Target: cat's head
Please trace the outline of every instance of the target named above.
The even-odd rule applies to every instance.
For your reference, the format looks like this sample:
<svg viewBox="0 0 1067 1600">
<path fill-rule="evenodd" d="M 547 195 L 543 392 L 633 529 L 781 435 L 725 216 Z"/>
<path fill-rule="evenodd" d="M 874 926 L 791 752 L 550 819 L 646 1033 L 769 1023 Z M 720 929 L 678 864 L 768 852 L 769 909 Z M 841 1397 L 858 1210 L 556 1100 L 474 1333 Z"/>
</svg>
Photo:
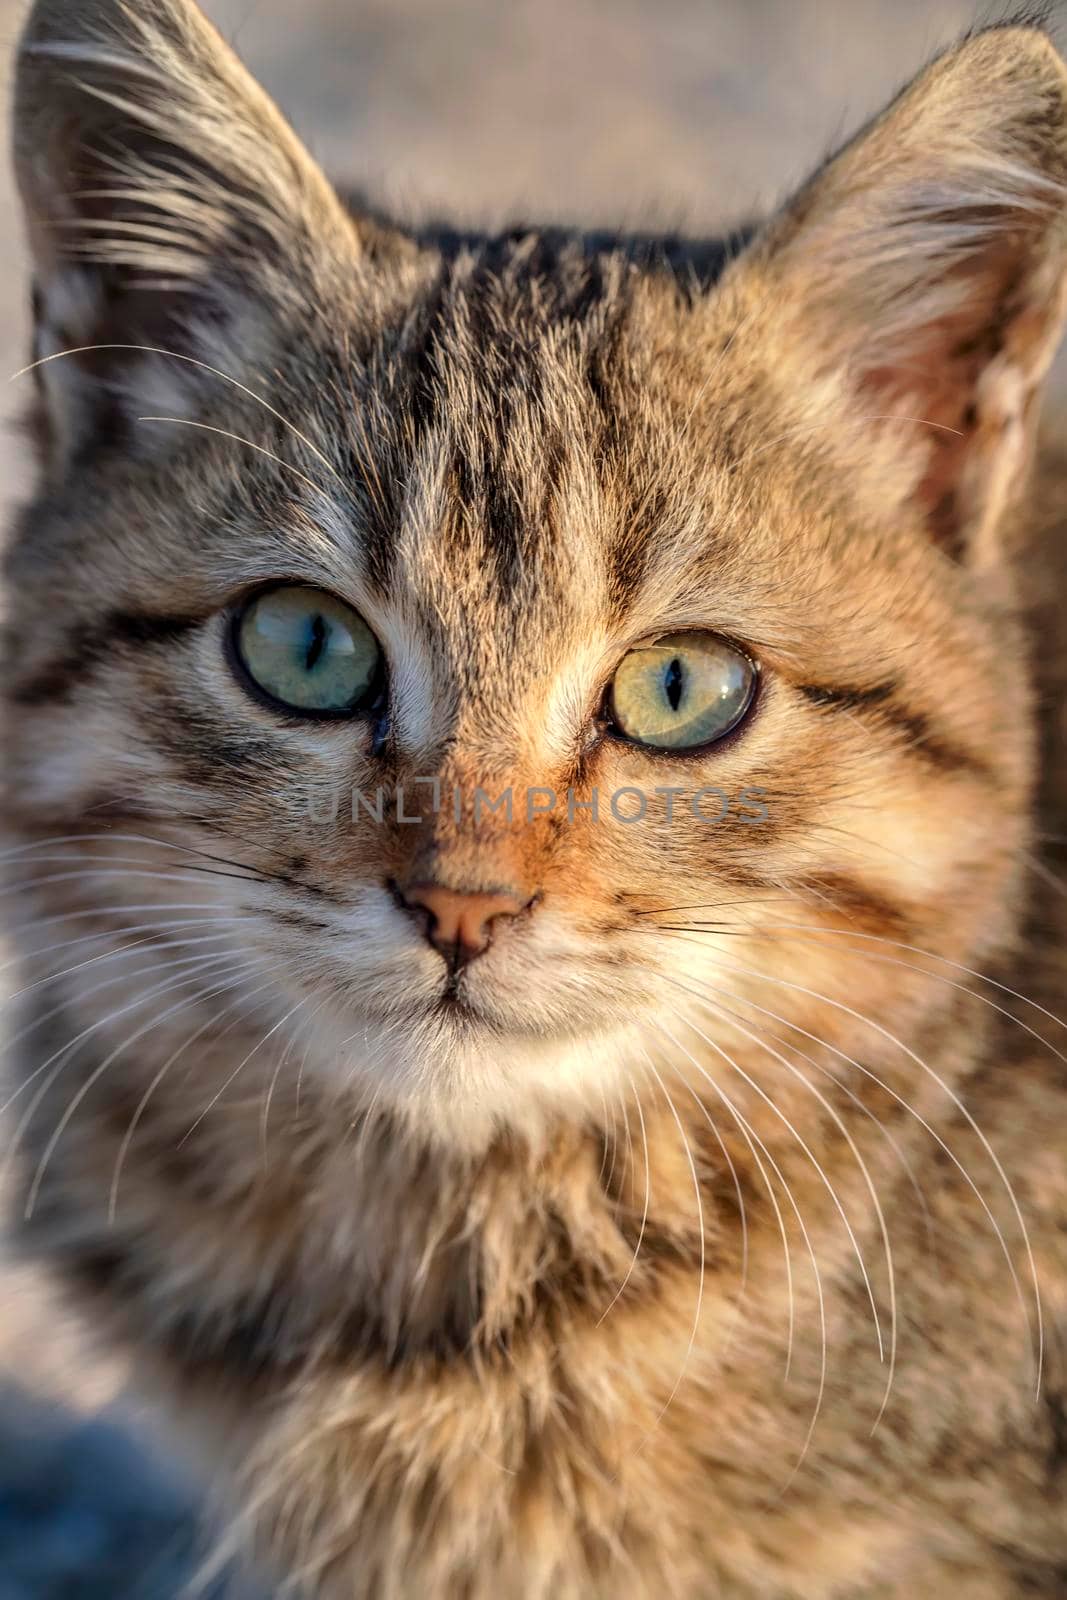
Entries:
<svg viewBox="0 0 1067 1600">
<path fill-rule="evenodd" d="M 703 1064 L 774 1014 L 854 1050 L 863 1011 L 906 1039 L 952 997 L 907 950 L 976 967 L 1011 934 L 1031 781 L 1030 706 L 1011 583 L 1012 535 L 1033 441 L 1036 397 L 1059 333 L 1064 290 L 1067 77 L 1039 30 L 983 32 L 934 64 L 795 197 L 716 278 L 530 231 L 447 249 L 343 205 L 272 106 L 189 0 L 45 0 L 34 8 L 19 54 L 15 123 L 18 174 L 34 257 L 43 488 L 14 534 L 9 561 L 7 816 L 23 841 L 17 898 L 31 952 L 87 928 L 99 940 L 202 938 L 219 959 L 167 1026 L 189 1035 L 248 991 L 308 1074 L 402 1106 L 437 1126 L 490 1126 L 566 1101 L 595 1105 L 631 1074 Z M 123 987 L 81 1004 L 111 1010 Z"/>
</svg>

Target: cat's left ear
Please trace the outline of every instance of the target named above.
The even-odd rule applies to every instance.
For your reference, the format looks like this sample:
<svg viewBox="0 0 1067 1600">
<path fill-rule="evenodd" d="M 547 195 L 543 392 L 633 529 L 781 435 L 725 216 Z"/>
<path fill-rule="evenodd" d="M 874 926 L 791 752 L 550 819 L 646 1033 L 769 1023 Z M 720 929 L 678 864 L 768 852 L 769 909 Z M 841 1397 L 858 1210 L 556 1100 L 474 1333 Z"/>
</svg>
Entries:
<svg viewBox="0 0 1067 1600">
<path fill-rule="evenodd" d="M 1016 496 L 1031 458 L 1039 392 L 1061 335 L 1067 290 L 1067 68 L 1045 34 L 1034 27 L 999 27 L 980 33 L 937 61 L 803 188 L 733 269 L 758 302 L 773 309 L 776 348 L 804 352 L 795 387 L 812 395 L 814 439 L 822 406 L 837 449 L 851 448 L 858 469 L 881 474 L 873 492 L 885 506 L 907 502 L 946 550 L 978 565 L 996 560 L 1004 511 Z"/>
<path fill-rule="evenodd" d="M 270 100 L 191 0 L 37 0 L 29 15 L 17 57 L 14 105 L 14 154 L 34 263 L 38 358 L 91 345 L 95 350 L 51 360 L 37 370 L 44 389 L 54 471 L 115 438 L 129 450 L 146 436 L 124 427 L 137 410 L 195 408 L 192 386 L 207 379 L 192 363 L 201 360 L 248 374 L 272 368 L 280 350 L 302 348 L 301 330 L 367 269 L 368 256 L 383 244 L 349 216 L 322 173 Z M 136 354 L 134 345 L 162 347 L 186 361 Z"/>
</svg>

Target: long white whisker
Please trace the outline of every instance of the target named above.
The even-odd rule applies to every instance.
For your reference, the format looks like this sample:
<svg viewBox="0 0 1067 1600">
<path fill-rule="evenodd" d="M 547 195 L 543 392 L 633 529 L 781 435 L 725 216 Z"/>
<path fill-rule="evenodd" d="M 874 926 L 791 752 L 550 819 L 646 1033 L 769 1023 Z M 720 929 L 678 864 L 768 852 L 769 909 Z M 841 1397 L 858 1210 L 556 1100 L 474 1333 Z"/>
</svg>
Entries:
<svg viewBox="0 0 1067 1600">
<path fill-rule="evenodd" d="M 194 956 L 153 962 L 130 973 L 113 974 L 85 988 L 79 997 L 81 1001 L 119 983 L 129 984 L 132 980 L 157 971 L 196 965 L 207 957 Z M 69 1008 L 69 1001 L 62 1002 L 35 1016 L 32 1021 L 13 1035 L 7 1042 L 9 1048 L 28 1036 L 41 1026 Z M 54 1056 L 26 1076 L 0 1108 L 0 1119 L 21 1095 L 54 1060 Z M 120 959 L 124 951 L 110 952 L 110 959 Z M 211 959 L 221 959 L 225 952 Z M 175 941 L 179 947 L 183 941 Z"/>
<path fill-rule="evenodd" d="M 206 934 L 188 939 L 159 939 L 154 931 L 143 938 L 124 943 L 119 950 L 108 950 L 82 960 L 54 973 L 49 973 L 8 994 L 0 1004 L 0 1012 L 6 1006 L 39 988 L 57 982 L 89 967 L 149 947 L 160 950 L 189 947 L 227 937 L 224 933 Z M 112 937 L 111 933 L 86 936 L 90 938 Z M 53 949 L 64 949 L 71 941 L 65 941 Z M 34 952 L 35 958 L 47 952 Z M 192 924 L 176 924 L 177 928 Z"/>
<path fill-rule="evenodd" d="M 826 421 L 801 425 L 755 447 L 744 455 L 733 470 L 738 471 L 749 462 L 767 451 L 795 438 L 819 431 L 829 426 L 839 428 L 843 425 L 841 419 L 836 418 Z M 903 422 L 925 426 L 942 433 L 963 437 L 959 429 L 924 418 L 900 415 L 895 413 L 881 414 L 860 414 L 849 420 L 855 425 L 878 421 Z"/>
<path fill-rule="evenodd" d="M 38 1109 L 71 1060 L 73 1051 L 88 1037 L 151 998 L 187 983 L 207 966 L 230 958 L 218 956 L 194 958 L 199 965 L 198 971 L 181 973 L 151 987 L 133 1001 L 109 1013 L 91 1024 L 57 1050 L 29 1076 L 5 1105 L 4 1111 L 20 1093 L 43 1073 L 47 1074 L 17 1125 L 7 1150 L 0 1174 L 0 1189 L 7 1182 L 13 1161 L 26 1131 Z M 190 964 L 186 961 L 158 964 L 170 967 Z"/>
<path fill-rule="evenodd" d="M 744 936 L 773 939 L 784 933 L 801 933 L 821 936 L 825 935 L 866 940 L 909 952 L 940 963 L 990 986 L 1030 1007 L 1059 1027 L 1067 1029 L 1067 1022 L 1030 997 L 980 971 L 946 957 L 910 944 L 857 930 L 815 925 L 778 923 L 746 926 Z M 1067 1062 L 1067 1058 L 1036 1030 L 986 995 L 941 973 L 931 972 L 922 967 L 873 952 L 847 949 L 843 953 L 867 960 L 896 966 L 931 978 L 972 997 L 1020 1027 L 1062 1061 Z M 821 939 L 812 937 L 791 941 L 817 947 Z M 700 924 L 677 930 L 698 932 Z"/>
<path fill-rule="evenodd" d="M 720 1149 L 731 1177 L 738 1203 L 741 1232 L 741 1263 L 738 1292 L 735 1304 L 735 1313 L 739 1314 L 747 1289 L 749 1258 L 749 1234 L 744 1194 L 737 1168 L 719 1129 L 703 1101 L 688 1082 L 683 1079 L 690 1094 L 708 1125 Z M 687 1055 L 684 1047 L 664 1024 L 658 1024 L 658 1030 Z M 792 1285 L 791 1264 L 787 1254 L 786 1269 L 791 1291 Z M 776 1197 L 771 1188 L 772 1206 L 776 1205 Z M 758 1164 L 758 1157 L 753 1149 L 752 1153 Z"/>
<path fill-rule="evenodd" d="M 623 1294 L 636 1268 L 646 1229 L 651 1196 L 650 1158 L 646 1126 L 639 1095 L 632 1078 L 627 1074 L 640 1122 L 644 1155 L 645 1192 L 643 1209 L 637 1242 L 632 1257 L 625 1275 L 608 1305 L 598 1318 L 596 1326 L 600 1326 Z"/>
<path fill-rule="evenodd" d="M 26 1202 L 25 1216 L 28 1221 L 32 1216 L 48 1164 L 66 1129 L 89 1093 L 121 1055 L 132 1045 L 180 1010 L 212 998 L 222 989 L 200 989 L 169 1007 L 129 1035 L 95 1067 L 69 1101 L 46 1146 L 35 1171 Z M 246 957 L 231 958 L 224 970 L 246 972 L 253 967 Z"/>
<path fill-rule="evenodd" d="M 611 1190 L 618 1158 L 618 1108 L 622 1096 L 617 1092 L 614 1097 L 611 1113 L 611 1161 L 606 1177 L 601 1179 L 601 1186 L 607 1190 Z"/>
<path fill-rule="evenodd" d="M 679 1391 L 695 1345 L 703 1303 L 706 1267 L 706 1246 L 703 1204 L 698 1173 L 686 1132 L 673 1100 L 647 1051 L 641 1048 L 648 1067 L 664 1096 L 679 1133 L 690 1171 L 696 1201 L 700 1248 L 698 1291 L 693 1322 L 685 1354 L 675 1382 L 664 1404 L 657 1415 L 652 1427 L 657 1427 Z"/>
<path fill-rule="evenodd" d="M 36 360 L 13 374 L 8 382 L 13 382 L 39 368 L 61 359 L 82 354 L 110 351 L 124 351 L 161 356 L 190 365 L 206 372 L 229 384 L 256 402 L 279 421 L 302 443 L 311 451 L 340 484 L 344 485 L 344 480 L 321 448 L 261 395 L 224 371 L 190 355 L 158 347 L 127 343 L 108 343 L 81 346 L 56 352 Z"/>
<path fill-rule="evenodd" d="M 85 869 L 82 873 L 65 876 L 49 874 L 17 884 L 5 884 L 0 892 L 9 893 L 51 882 L 68 881 L 77 876 L 107 876 L 109 868 L 117 866 L 136 866 L 142 868 L 148 878 L 162 877 L 166 868 L 183 875 L 179 881 L 185 881 L 184 874 L 199 871 L 210 875 L 254 883 L 271 882 L 271 875 L 241 864 L 239 872 L 212 870 L 221 865 L 232 868 L 233 864 L 220 857 L 211 857 L 202 852 L 184 851 L 178 853 L 197 857 L 190 861 L 167 859 L 162 860 L 157 856 L 135 855 L 114 851 L 56 850 L 5 864 L 8 872 L 27 866 L 36 867 L 39 863 L 72 864 Z M 203 864 L 205 860 L 213 862 L 211 869 Z"/>
<path fill-rule="evenodd" d="M 669 1040 L 698 1071 L 729 1111 L 744 1138 L 766 1188 L 776 1220 L 783 1246 L 783 1258 L 787 1287 L 788 1317 L 785 1378 L 789 1377 L 791 1371 L 795 1334 L 795 1295 L 791 1253 L 788 1235 L 778 1199 L 753 1141 L 755 1139 L 774 1168 L 787 1194 L 791 1193 L 782 1174 L 763 1142 L 738 1115 L 737 1110 L 721 1088 L 671 1030 L 663 1022 L 656 1022 L 652 1025 Z M 691 1086 L 687 1085 L 700 1107 L 704 1104 L 695 1094 Z"/>
<path fill-rule="evenodd" d="M 764 1027 L 759 1032 L 789 1049 L 849 1100 L 863 1116 L 872 1123 L 893 1153 L 913 1190 L 922 1214 L 931 1249 L 935 1251 L 932 1220 L 926 1196 L 908 1157 L 890 1129 L 885 1126 L 854 1090 L 838 1076 L 791 1040 Z M 716 993 L 735 1001 L 741 1001 L 745 998 L 726 989 L 716 989 Z M 739 1022 L 745 1022 L 737 1013 L 720 1004 L 717 1008 L 730 1018 Z M 833 1049 L 821 1040 L 816 1040 L 823 1048 Z M 704 980 L 692 979 L 700 984 Z"/>
<path fill-rule="evenodd" d="M 139 424 L 170 424 L 189 428 L 208 433 L 239 443 L 270 460 L 299 479 L 316 494 L 328 499 L 326 491 L 298 468 L 285 460 L 272 450 L 229 430 L 205 423 L 182 417 L 156 415 L 143 415 L 136 418 Z"/>
<path fill-rule="evenodd" d="M 885 1362 L 885 1350 L 877 1304 L 860 1245 L 848 1216 L 832 1183 L 810 1146 L 796 1127 L 755 1080 L 733 1059 L 733 1068 L 789 1131 L 811 1164 L 827 1192 L 842 1222 L 857 1260 L 871 1307 L 880 1359 Z M 678 981 L 666 975 L 662 975 L 673 986 L 692 996 L 694 992 Z M 703 1032 L 687 1019 L 688 1023 L 708 1044 L 712 1043 Z M 866 1168 L 860 1160 L 861 1169 L 866 1173 Z M 853 1152 L 859 1162 L 858 1152 L 853 1148 Z M 812 1089 L 813 1094 L 819 1095 L 819 1091 Z"/>
<path fill-rule="evenodd" d="M 229 1075 L 179 1141 L 178 1148 L 182 1148 L 257 1052 L 289 1019 L 306 1005 L 309 997 L 305 996 L 269 1029 Z"/>
<path fill-rule="evenodd" d="M 879 1075 L 836 1046 L 830 1045 L 798 1024 L 744 996 L 735 996 L 739 1000 L 825 1048 L 874 1082 L 920 1124 L 944 1152 L 970 1189 L 985 1213 L 1003 1254 L 1027 1327 L 1031 1329 L 1031 1321 L 1014 1262 L 1003 1233 L 987 1201 L 953 1150 L 925 1117 Z M 1000 1163 L 971 1115 L 953 1091 L 907 1046 L 879 1024 L 837 1001 L 778 977 L 759 973 L 722 960 L 723 967 L 771 984 L 797 990 L 852 1015 L 896 1044 L 926 1072 L 949 1096 L 983 1144 L 1001 1175 L 1010 1196 L 1014 1196 Z M 1043 1364 L 1044 1341 L 1040 1289 L 1027 1233 L 1016 1203 L 1016 1213 L 1022 1229 L 1033 1278 L 1038 1321 L 1038 1348 L 1037 1381 L 1040 1386 Z"/>
<path fill-rule="evenodd" d="M 37 919 L 19 928 L 19 933 L 23 934 L 57 923 L 68 923 L 89 918 L 101 918 L 112 915 L 132 915 L 172 913 L 178 911 L 203 912 L 209 908 L 208 903 L 202 900 L 190 903 L 154 903 L 104 906 L 73 912 L 62 912 Z M 227 920 L 210 917 L 202 920 L 213 921 Z M 233 920 L 252 920 L 246 915 Z M 17 957 L 8 965 L 17 963 Z"/>
<path fill-rule="evenodd" d="M 757 1151 L 757 1145 L 781 1184 L 799 1227 L 811 1263 L 816 1289 L 820 1326 L 820 1373 L 815 1401 L 801 1450 L 782 1492 L 786 1491 L 805 1459 L 823 1404 L 827 1375 L 827 1328 L 825 1300 L 821 1274 L 811 1238 L 800 1209 L 779 1165 L 760 1136 L 717 1082 L 684 1046 L 678 1045 L 730 1113 L 747 1142 L 770 1194 L 783 1239 L 789 1288 L 789 1320 L 786 1379 L 791 1371 L 794 1324 L 794 1305 L 791 1257 L 781 1212 Z M 706 1040 L 731 1067 L 734 1063 L 728 1052 L 710 1040 Z M 663 1024 L 654 1024 L 663 1032 Z"/>
<path fill-rule="evenodd" d="M 113 1225 L 116 1218 L 119 1188 L 123 1168 L 138 1127 L 150 1101 L 170 1070 L 187 1050 L 208 1030 L 215 1027 L 228 1013 L 246 1004 L 272 984 L 272 975 L 285 963 L 279 963 L 269 968 L 264 982 L 225 1007 L 203 1024 L 170 1055 L 150 1082 L 132 1115 L 116 1158 L 109 1198 L 108 1215 L 109 1225 Z M 218 992 L 238 987 L 246 980 L 243 972 Z M 227 1032 L 240 1021 L 239 1017 L 222 1032 Z"/>
<path fill-rule="evenodd" d="M 865 1024 L 902 1050 L 946 1095 L 974 1132 L 994 1167 L 1006 1191 L 1021 1233 L 1033 1286 L 1037 1329 L 1037 1362 L 1036 1393 L 1039 1398 L 1043 1371 L 1045 1339 L 1043 1312 L 1038 1273 L 1028 1230 L 1013 1187 L 1001 1162 L 990 1142 L 958 1094 L 914 1051 L 888 1029 L 844 1004 L 790 982 L 751 969 L 734 968 L 749 976 L 785 985 L 831 1005 Z"/>
<path fill-rule="evenodd" d="M 816 1099 L 830 1117 L 846 1142 L 861 1173 L 870 1196 L 877 1220 L 885 1254 L 890 1311 L 889 1363 L 887 1379 L 880 1407 L 871 1431 L 875 1432 L 883 1415 L 891 1393 L 896 1367 L 898 1320 L 895 1274 L 891 1247 L 884 1211 L 868 1168 L 846 1124 L 828 1099 L 804 1075 L 795 1065 L 737 1018 L 720 1006 L 702 999 L 698 1002 L 710 1008 L 713 1015 L 730 1019 L 732 1026 L 782 1064 Z"/>
<path fill-rule="evenodd" d="M 283 1051 L 280 1055 L 266 1092 L 260 1119 L 260 1135 L 261 1157 L 264 1168 L 268 1166 L 268 1132 L 271 1109 L 275 1092 L 281 1073 L 288 1062 L 296 1042 L 296 1033 L 294 1032 L 287 1042 Z"/>
</svg>

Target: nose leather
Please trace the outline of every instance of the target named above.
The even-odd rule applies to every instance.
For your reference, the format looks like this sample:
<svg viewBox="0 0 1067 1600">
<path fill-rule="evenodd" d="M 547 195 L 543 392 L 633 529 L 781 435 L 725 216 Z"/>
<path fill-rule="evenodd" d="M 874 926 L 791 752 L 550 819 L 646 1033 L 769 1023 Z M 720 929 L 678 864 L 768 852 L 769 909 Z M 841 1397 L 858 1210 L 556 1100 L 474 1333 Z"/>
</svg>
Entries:
<svg viewBox="0 0 1067 1600">
<path fill-rule="evenodd" d="M 461 964 L 483 953 L 489 946 L 496 923 L 503 919 L 512 919 L 525 909 L 526 901 L 512 892 L 467 892 L 450 889 L 431 882 L 410 885 L 400 891 L 400 898 L 407 909 L 426 914 L 426 936 L 436 949 Z"/>
</svg>

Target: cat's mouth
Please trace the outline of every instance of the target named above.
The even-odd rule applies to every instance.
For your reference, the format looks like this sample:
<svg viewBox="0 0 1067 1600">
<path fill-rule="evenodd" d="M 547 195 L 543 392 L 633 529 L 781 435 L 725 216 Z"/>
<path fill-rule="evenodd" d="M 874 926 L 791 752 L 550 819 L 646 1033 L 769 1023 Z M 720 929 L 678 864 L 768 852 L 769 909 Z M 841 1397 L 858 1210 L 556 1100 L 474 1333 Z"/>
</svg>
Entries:
<svg viewBox="0 0 1067 1600">
<path fill-rule="evenodd" d="M 428 998 L 420 1009 L 424 1020 L 447 1028 L 452 1035 L 482 1037 L 490 1036 L 523 1038 L 539 1031 L 528 1024 L 521 1013 L 475 998 L 462 973 L 451 974 L 436 996 Z"/>
<path fill-rule="evenodd" d="M 431 1006 L 430 1010 L 433 1017 L 471 1026 L 480 1025 L 484 1027 L 492 1026 L 490 1019 L 472 1003 L 455 982 L 450 982 L 444 991 Z"/>
<path fill-rule="evenodd" d="M 429 1002 L 428 1011 L 433 1020 L 472 1030 L 500 1032 L 500 1023 L 484 1005 L 479 1005 L 473 1000 L 463 969 L 452 969 L 449 973 L 441 990 L 436 997 Z"/>
</svg>

